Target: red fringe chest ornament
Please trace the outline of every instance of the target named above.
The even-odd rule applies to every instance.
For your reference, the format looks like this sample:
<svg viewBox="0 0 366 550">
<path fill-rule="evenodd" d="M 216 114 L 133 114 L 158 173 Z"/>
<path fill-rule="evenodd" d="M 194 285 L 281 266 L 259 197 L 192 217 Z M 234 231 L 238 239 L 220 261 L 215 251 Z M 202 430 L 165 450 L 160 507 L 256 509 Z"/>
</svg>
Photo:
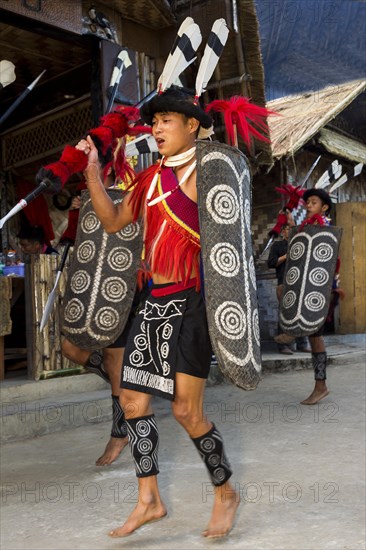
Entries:
<svg viewBox="0 0 366 550">
<path fill-rule="evenodd" d="M 179 182 L 176 178 L 172 168 L 186 163 L 193 159 L 195 154 L 195 146 L 181 155 L 177 155 L 173 157 L 163 157 L 157 166 L 150 167 L 136 178 L 131 198 L 135 220 L 142 214 L 144 218 L 144 233 L 145 259 L 151 271 L 172 279 L 176 282 L 182 281 L 185 285 L 192 276 L 197 277 L 197 290 L 200 286 L 199 271 L 200 241 L 197 204 L 181 191 L 181 186 L 195 170 L 196 161 L 190 164 Z"/>
</svg>

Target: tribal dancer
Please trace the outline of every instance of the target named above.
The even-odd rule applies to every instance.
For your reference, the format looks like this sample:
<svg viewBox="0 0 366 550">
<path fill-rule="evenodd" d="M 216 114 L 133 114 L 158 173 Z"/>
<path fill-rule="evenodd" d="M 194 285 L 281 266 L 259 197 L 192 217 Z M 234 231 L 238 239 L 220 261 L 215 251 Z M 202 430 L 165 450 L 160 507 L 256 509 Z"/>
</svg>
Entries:
<svg viewBox="0 0 366 550">
<path fill-rule="evenodd" d="M 150 294 L 134 320 L 126 347 L 121 384 L 122 388 L 121 401 L 126 419 L 130 444 L 139 484 L 139 496 L 137 505 L 125 523 L 108 534 L 113 537 L 125 537 L 146 523 L 162 519 L 167 512 L 158 490 L 158 430 L 151 403 L 153 394 L 172 400 L 172 410 L 176 419 L 186 430 L 206 466 L 215 490 L 215 500 L 211 518 L 203 536 L 208 537 L 223 537 L 231 530 L 239 503 L 239 497 L 229 480 L 232 472 L 224 451 L 223 441 L 216 427 L 205 418 L 203 411 L 204 391 L 212 354 L 204 303 L 200 291 L 200 249 L 195 162 L 195 139 L 211 135 L 212 118 L 185 92 L 170 88 L 146 103 L 141 112 L 145 121 L 152 124 L 153 132 L 162 158 L 159 162 L 138 175 L 132 192 L 118 205 L 113 204 L 105 191 L 100 175 L 98 154 L 90 135 L 76 146 L 86 153 L 88 160 L 85 176 L 95 211 L 106 231 L 110 233 L 116 232 L 142 216 L 144 220 L 145 256 L 152 273 L 153 286 Z"/>
<path fill-rule="evenodd" d="M 317 332 L 309 336 L 309 341 L 311 347 L 315 381 L 315 385 L 313 390 L 309 397 L 302 401 L 301 404 L 308 405 L 314 405 L 329 394 L 326 382 L 326 374 L 327 356 L 323 336 L 324 324 Z M 331 222 L 329 216 L 332 205 L 332 201 L 328 193 L 322 189 L 308 189 L 303 196 L 306 206 L 307 215 L 305 220 L 300 227 L 302 228 L 306 224 L 330 226 Z M 288 219 L 291 226 L 296 225 L 291 214 Z"/>
</svg>

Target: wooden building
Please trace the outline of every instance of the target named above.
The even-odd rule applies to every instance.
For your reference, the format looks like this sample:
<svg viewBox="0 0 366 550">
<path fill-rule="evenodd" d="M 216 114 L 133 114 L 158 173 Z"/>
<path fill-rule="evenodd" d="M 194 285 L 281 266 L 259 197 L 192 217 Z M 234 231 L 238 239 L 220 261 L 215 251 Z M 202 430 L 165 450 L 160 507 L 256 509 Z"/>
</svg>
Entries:
<svg viewBox="0 0 366 550">
<path fill-rule="evenodd" d="M 91 128 L 96 126 L 108 103 L 108 89 L 116 57 L 122 48 L 127 48 L 132 64 L 121 81 L 117 100 L 133 104 L 153 89 L 169 52 L 179 25 L 190 14 L 200 26 L 204 40 L 197 56 L 199 61 L 213 21 L 221 16 L 226 19 L 230 32 L 225 50 L 206 94 L 206 100 L 243 94 L 259 105 L 265 105 L 263 75 L 257 19 L 254 0 L 173 0 L 141 0 L 134 2 L 127 0 L 96 1 L 56 0 L 40 1 L 0 0 L 0 36 L 1 58 L 15 63 L 16 81 L 0 90 L 0 112 L 4 113 L 34 80 L 45 70 L 41 80 L 0 127 L 1 165 L 1 216 L 5 215 L 18 201 L 22 182 L 34 184 L 34 178 L 40 167 L 58 160 L 65 144 L 73 145 Z M 20 324 L 10 332 L 9 312 L 12 292 L 14 301 L 17 290 L 14 283 L 3 283 L 2 296 L 0 342 L 5 345 L 5 359 L 15 347 L 26 362 L 29 378 L 35 379 L 75 372 L 75 367 L 60 355 L 60 307 L 67 269 L 63 275 L 53 315 L 43 334 L 39 334 L 39 325 L 46 299 L 53 286 L 58 258 L 43 255 L 26 258 L 25 297 L 25 312 L 20 314 Z M 67 208 L 81 176 L 76 175 L 71 178 L 57 197 L 47 195 L 43 197 L 54 234 L 52 245 L 56 247 L 67 224 Z M 253 173 L 272 164 L 271 147 L 265 143 L 257 143 L 251 152 L 245 151 L 250 157 Z M 2 231 L 2 249 L 17 248 L 17 234 L 22 216 L 27 214 L 26 210 L 8 221 Z M 186 71 L 184 83 L 193 86 L 195 66 Z M 217 134 L 225 140 L 222 125 Z M 3 362 L 3 351 L 0 350 L 0 367 Z"/>
<path fill-rule="evenodd" d="M 254 192 L 253 233 L 255 245 L 261 318 L 261 333 L 263 338 L 272 338 L 277 332 L 277 302 L 275 294 L 275 279 L 274 270 L 268 270 L 266 264 L 268 253 L 263 251 L 268 240 L 268 231 L 274 226 L 281 203 L 280 195 L 273 189 L 285 183 L 301 185 L 309 169 L 317 158 L 322 156 L 305 186 L 310 189 L 336 158 L 343 167 L 342 173 L 352 170 L 357 163 L 366 163 L 366 81 L 358 80 L 304 94 L 282 98 L 270 102 L 266 105 L 277 112 L 279 116 L 269 117 L 269 123 L 274 163 L 267 174 L 258 174 L 254 179 Z M 366 331 L 365 283 L 366 277 L 365 245 L 366 223 L 366 169 L 360 175 L 338 188 L 331 195 L 335 206 L 332 218 L 332 223 L 343 228 L 343 233 L 340 250 L 341 264 L 340 278 L 346 297 L 339 305 L 338 318 L 335 329 L 338 333 L 361 333 Z M 294 218 L 300 223 L 305 218 L 305 209 L 300 206 Z"/>
</svg>

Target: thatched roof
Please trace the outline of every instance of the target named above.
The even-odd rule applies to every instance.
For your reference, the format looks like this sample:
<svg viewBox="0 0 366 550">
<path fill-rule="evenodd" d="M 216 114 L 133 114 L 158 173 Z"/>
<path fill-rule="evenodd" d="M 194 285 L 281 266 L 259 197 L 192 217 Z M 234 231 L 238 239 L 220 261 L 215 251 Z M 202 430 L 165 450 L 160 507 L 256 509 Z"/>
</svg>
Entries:
<svg viewBox="0 0 366 550">
<path fill-rule="evenodd" d="M 134 22 L 151 29 L 163 29 L 177 23 L 168 0 L 140 0 L 136 1 L 132 0 L 99 0 L 100 4 L 105 4 L 108 8 L 112 8 L 121 14 L 123 18 L 128 19 Z"/>
<path fill-rule="evenodd" d="M 330 86 L 319 91 L 281 98 L 267 103 L 267 107 L 277 112 L 281 116 L 271 116 L 268 120 L 272 145 L 272 152 L 274 159 L 292 155 L 297 151 L 340 113 L 366 89 L 366 80 L 357 80 L 340 85 Z"/>
</svg>

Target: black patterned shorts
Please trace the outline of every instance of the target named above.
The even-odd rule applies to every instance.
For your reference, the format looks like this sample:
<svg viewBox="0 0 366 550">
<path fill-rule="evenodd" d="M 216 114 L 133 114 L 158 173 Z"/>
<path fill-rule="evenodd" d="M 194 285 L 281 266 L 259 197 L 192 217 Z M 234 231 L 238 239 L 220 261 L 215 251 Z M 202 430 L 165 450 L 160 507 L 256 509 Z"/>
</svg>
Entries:
<svg viewBox="0 0 366 550">
<path fill-rule="evenodd" d="M 212 351 L 208 330 L 205 306 L 202 296 L 193 287 L 166 296 L 156 297 L 150 294 L 141 307 L 132 323 L 125 351 L 121 382 L 121 387 L 156 395 L 173 400 L 175 393 L 175 373 L 179 372 L 196 377 L 206 379 L 209 373 Z M 157 288 L 166 285 L 154 285 L 152 292 Z"/>
</svg>

